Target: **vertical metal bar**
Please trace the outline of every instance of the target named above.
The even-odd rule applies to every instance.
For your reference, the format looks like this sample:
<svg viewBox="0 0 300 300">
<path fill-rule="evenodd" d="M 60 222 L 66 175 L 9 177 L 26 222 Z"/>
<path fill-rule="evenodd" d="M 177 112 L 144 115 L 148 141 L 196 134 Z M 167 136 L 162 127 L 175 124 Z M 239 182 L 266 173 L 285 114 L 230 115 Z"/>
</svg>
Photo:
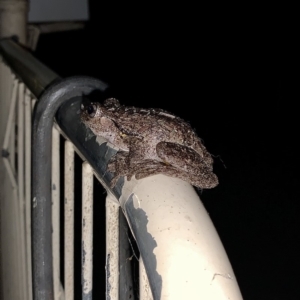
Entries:
<svg viewBox="0 0 300 300">
<path fill-rule="evenodd" d="M 8 152 L 10 153 L 9 158 L 9 159 L 13 173 L 16 177 L 16 124 L 17 112 L 15 108 L 14 110 L 13 117 L 12 119 L 10 131 L 10 136 L 8 148 Z M 15 79 L 16 85 L 17 85 L 16 96 L 16 102 L 18 98 L 18 88 L 19 84 L 18 80 Z M 13 80 L 15 76 L 13 74 L 12 76 Z"/>
<path fill-rule="evenodd" d="M 27 89 L 26 88 L 25 99 L 25 217 L 26 239 L 26 244 L 27 266 L 27 277 L 28 299 L 31 300 L 32 298 L 32 272 L 31 249 L 31 98 Z"/>
<path fill-rule="evenodd" d="M 135 259 L 136 254 L 133 249 L 131 241 L 129 237 L 129 233 L 130 229 L 121 208 L 119 208 L 119 235 L 118 240 L 119 246 L 118 244 L 119 252 L 119 286 L 118 284 L 119 290 L 119 300 L 136 300 L 136 290 L 134 284 L 133 277 L 134 273 L 132 267 L 132 260 Z"/>
<path fill-rule="evenodd" d="M 84 162 L 82 168 L 82 300 L 92 300 L 92 294 L 93 284 L 92 280 L 93 264 L 93 200 L 93 171 L 91 166 L 86 162 Z"/>
<path fill-rule="evenodd" d="M 6 121 L 3 125 L 7 127 L 4 135 L 3 150 L 7 150 L 8 157 L 4 157 L 3 162 L 6 169 L 13 188 L 7 195 L 10 201 L 10 207 L 5 212 L 9 215 L 7 220 L 15 220 L 11 223 L 10 234 L 10 241 L 7 243 L 10 245 L 10 249 L 9 265 L 13 273 L 15 273 L 15 278 L 11 278 L 13 281 L 14 290 L 10 292 L 13 297 L 21 298 L 21 283 L 22 277 L 19 271 L 21 263 L 19 248 L 20 237 L 19 228 L 19 208 L 18 203 L 17 182 L 15 176 L 15 151 L 14 147 L 15 140 L 11 141 L 12 137 L 12 128 L 15 129 L 15 117 L 16 111 L 15 106 L 16 106 L 18 82 L 13 77 L 9 68 L 5 67 L 3 89 L 3 103 L 5 106 L 2 111 L 2 115 L 5 113 L 5 109 L 9 111 L 7 119 L 4 114 L 1 119 Z"/>
<path fill-rule="evenodd" d="M 53 125 L 52 132 L 52 231 L 52 242 L 53 264 L 53 277 L 54 299 L 58 300 L 60 296 L 60 163 L 60 135 L 57 129 Z"/>
<path fill-rule="evenodd" d="M 8 152 L 9 156 L 4 159 L 3 162 L 5 166 L 12 185 L 14 189 L 17 189 L 17 184 L 15 176 L 14 160 L 15 156 L 14 143 L 15 143 L 14 138 L 14 133 L 12 137 L 12 133 L 15 129 L 15 124 L 14 120 L 15 116 L 15 109 L 17 98 L 17 94 L 18 82 L 12 75 L 9 69 L 7 67 L 7 76 L 4 78 L 5 82 L 4 89 L 8 91 L 7 95 L 10 99 L 9 111 L 7 121 L 5 133 L 3 144 L 3 150 Z M 11 140 L 13 139 L 13 145 Z M 10 91 L 11 89 L 11 93 L 9 93 Z"/>
<path fill-rule="evenodd" d="M 24 199 L 24 84 L 20 82 L 18 90 L 18 130 L 17 135 L 18 141 L 17 146 L 18 162 L 17 166 L 18 174 L 18 187 L 19 221 L 20 246 L 19 248 L 21 259 L 20 271 L 21 275 L 21 283 L 24 299 L 27 299 L 28 295 L 28 291 L 26 281 L 26 261 L 25 248 L 26 250 L 25 243 L 25 223 L 24 216 L 25 218 Z"/>
<path fill-rule="evenodd" d="M 153 298 L 151 290 L 145 268 L 142 258 L 141 256 L 139 259 L 139 291 L 140 299 L 143 300 L 153 300 Z"/>
<path fill-rule="evenodd" d="M 16 255 L 17 266 L 15 270 L 20 269 L 22 270 L 18 274 L 18 294 L 22 296 L 23 286 L 23 266 L 22 255 L 21 234 L 22 236 L 21 227 L 21 219 L 20 221 L 21 215 L 20 208 L 18 196 L 18 185 L 17 188 L 14 192 L 16 193 L 16 197 L 14 197 L 14 215 L 16 219 L 15 230 Z M 8 161 L 10 162 L 11 170 L 16 181 L 17 181 L 16 162 L 16 123 L 18 110 L 16 109 L 18 104 L 19 88 L 19 81 L 16 79 L 14 73 L 11 76 L 11 83 L 15 83 L 17 87 L 16 93 L 15 95 L 16 99 L 11 126 L 9 142 L 8 151 L 10 153 Z"/>
<path fill-rule="evenodd" d="M 4 111 L 4 104 L 2 99 L 4 99 L 3 82 L 4 65 L 3 62 L 1 54 L 0 56 L 0 103 L 0 127 L 1 129 L 2 128 L 2 124 L 1 119 L 2 115 L 1 114 L 1 110 Z M 2 259 L 0 261 L 0 271 L 1 269 L 0 276 L 0 295 L 4 294 L 3 293 L 3 281 L 2 270 L 3 266 Z M 2 204 L 1 202 L 0 204 L 0 242 L 1 244 L 3 234 L 2 233 L 2 213 L 3 215 L 2 208 Z M 3 191 L 0 190 L 0 199 L 2 199 L 2 195 Z M 3 169 L 0 162 L 0 174 Z M 1 253 L 0 254 L 2 258 L 2 252 L 3 246 L 1 247 L 0 245 L 1 248 L 0 249 Z M 2 140 L 2 130 L 0 129 L 0 134 Z M 0 175 L 0 178 L 2 182 L 2 176 Z M 2 200 L 0 200 L 2 202 L 4 201 Z"/>
<path fill-rule="evenodd" d="M 65 300 L 74 300 L 74 149 L 73 144 L 69 141 L 65 141 L 65 165 L 64 172 L 65 180 L 64 203 L 64 214 L 65 218 L 64 235 L 64 280 L 65 296 Z"/>
<path fill-rule="evenodd" d="M 12 232 L 11 237 L 14 242 L 12 243 L 11 256 L 13 257 L 12 264 L 12 269 L 15 271 L 17 280 L 13 281 L 16 283 L 13 286 L 16 290 L 17 291 L 12 293 L 18 297 L 17 299 L 22 299 L 22 284 L 21 286 L 22 276 L 20 271 L 19 273 L 21 262 L 20 258 L 19 237 L 19 221 L 17 220 L 18 216 L 19 207 L 18 206 L 17 200 L 18 198 L 17 189 L 14 189 L 12 195 L 11 199 L 12 211 L 14 218 L 16 218 L 16 223 L 15 221 L 12 225 Z"/>
<path fill-rule="evenodd" d="M 22 295 L 23 289 L 23 270 L 22 251 L 21 234 L 22 236 L 21 227 L 21 214 L 18 196 L 18 185 L 16 191 L 16 196 L 14 199 L 15 203 L 14 204 L 14 212 L 16 227 L 15 235 L 16 249 L 16 258 L 17 264 L 16 269 L 20 270 L 18 273 L 18 291 L 19 295 Z M 10 155 L 8 161 L 10 162 L 10 166 L 15 180 L 17 180 L 16 163 L 16 127 L 17 115 L 18 111 L 15 106 L 14 110 L 11 125 L 10 135 L 9 142 L 8 151 Z M 19 88 L 19 82 L 13 73 L 11 77 L 11 82 L 15 82 L 17 88 L 15 98 L 16 96 L 16 105 L 18 104 Z"/>
<path fill-rule="evenodd" d="M 7 123 L 3 145 L 3 149 L 7 149 L 9 145 L 9 140 L 11 136 L 12 127 L 14 127 L 14 124 L 15 108 L 17 97 L 17 93 L 18 81 L 16 80 L 14 80 L 13 84 L 13 88 L 11 96 L 11 100 L 10 103 L 11 103 L 8 116 Z"/>
<path fill-rule="evenodd" d="M 119 299 L 119 205 L 116 201 L 114 197 L 109 193 L 106 198 L 106 299 Z"/>
<path fill-rule="evenodd" d="M 1 108 L 4 110 L 1 112 L 5 112 L 9 111 L 9 106 L 11 102 L 10 100 L 11 100 L 12 89 L 13 85 L 11 81 L 12 81 L 12 75 L 11 71 L 7 66 L 3 60 L 1 66 L 3 67 L 1 68 L 2 70 L 0 74 L 1 78 L 0 77 L 1 82 L 1 86 L 0 84 L 1 90 L 1 100 Z M 1 124 L 4 125 L 3 123 Z M 2 121 L 3 122 L 3 118 Z"/>
</svg>

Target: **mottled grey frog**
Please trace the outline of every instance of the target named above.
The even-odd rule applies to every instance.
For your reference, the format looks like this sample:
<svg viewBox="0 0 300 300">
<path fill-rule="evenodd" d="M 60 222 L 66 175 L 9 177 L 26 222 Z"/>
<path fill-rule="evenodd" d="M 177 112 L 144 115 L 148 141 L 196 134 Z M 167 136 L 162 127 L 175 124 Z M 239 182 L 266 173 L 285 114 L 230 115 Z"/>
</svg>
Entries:
<svg viewBox="0 0 300 300">
<path fill-rule="evenodd" d="M 96 102 L 91 102 L 81 105 L 81 119 L 86 126 L 89 127 L 96 136 L 101 136 L 120 150 L 112 158 L 108 165 L 108 171 L 114 173 L 114 177 L 111 182 L 112 188 L 121 176 L 126 176 L 129 181 L 134 174 L 137 180 L 146 177 L 157 174 L 161 174 L 182 179 L 201 189 L 215 187 L 218 183 L 217 177 L 212 170 L 213 159 L 189 124 L 170 113 L 159 109 L 147 109 L 122 106 L 116 98 L 110 98 L 105 100 L 103 104 Z"/>
</svg>

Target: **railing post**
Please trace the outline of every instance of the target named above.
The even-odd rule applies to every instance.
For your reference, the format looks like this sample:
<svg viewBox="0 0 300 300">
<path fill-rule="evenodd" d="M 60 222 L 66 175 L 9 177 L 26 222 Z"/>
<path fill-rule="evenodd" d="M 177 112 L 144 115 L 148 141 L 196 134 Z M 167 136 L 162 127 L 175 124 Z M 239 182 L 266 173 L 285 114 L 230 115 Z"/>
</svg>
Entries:
<svg viewBox="0 0 300 300">
<path fill-rule="evenodd" d="M 21 44 L 26 45 L 27 28 L 28 6 L 28 2 L 25 0 L 0 0 L 0 38 L 16 36 Z"/>
</svg>

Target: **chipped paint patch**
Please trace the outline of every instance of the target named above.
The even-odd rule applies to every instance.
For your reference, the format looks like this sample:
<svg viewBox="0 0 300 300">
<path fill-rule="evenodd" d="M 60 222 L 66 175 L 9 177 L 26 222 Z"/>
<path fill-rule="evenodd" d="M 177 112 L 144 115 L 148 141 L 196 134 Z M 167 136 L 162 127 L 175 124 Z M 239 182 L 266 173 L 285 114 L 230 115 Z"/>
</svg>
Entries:
<svg viewBox="0 0 300 300">
<path fill-rule="evenodd" d="M 216 276 L 220 276 L 225 278 L 228 279 L 232 280 L 233 279 L 231 275 L 228 273 L 227 274 L 215 273 L 212 279 L 212 282 L 214 280 Z"/>
<path fill-rule="evenodd" d="M 32 200 L 32 204 L 33 208 L 36 208 L 37 206 L 37 201 L 35 196 Z"/>
</svg>

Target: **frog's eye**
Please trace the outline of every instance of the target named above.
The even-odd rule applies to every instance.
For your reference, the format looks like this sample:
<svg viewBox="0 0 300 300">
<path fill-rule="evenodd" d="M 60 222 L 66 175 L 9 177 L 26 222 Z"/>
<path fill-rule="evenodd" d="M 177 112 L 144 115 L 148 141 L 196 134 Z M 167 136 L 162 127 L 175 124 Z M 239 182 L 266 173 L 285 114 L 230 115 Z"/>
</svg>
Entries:
<svg viewBox="0 0 300 300">
<path fill-rule="evenodd" d="M 91 104 L 86 107 L 87 114 L 88 112 L 89 117 L 93 118 L 95 115 L 97 110 L 97 106 L 95 104 Z"/>
</svg>

